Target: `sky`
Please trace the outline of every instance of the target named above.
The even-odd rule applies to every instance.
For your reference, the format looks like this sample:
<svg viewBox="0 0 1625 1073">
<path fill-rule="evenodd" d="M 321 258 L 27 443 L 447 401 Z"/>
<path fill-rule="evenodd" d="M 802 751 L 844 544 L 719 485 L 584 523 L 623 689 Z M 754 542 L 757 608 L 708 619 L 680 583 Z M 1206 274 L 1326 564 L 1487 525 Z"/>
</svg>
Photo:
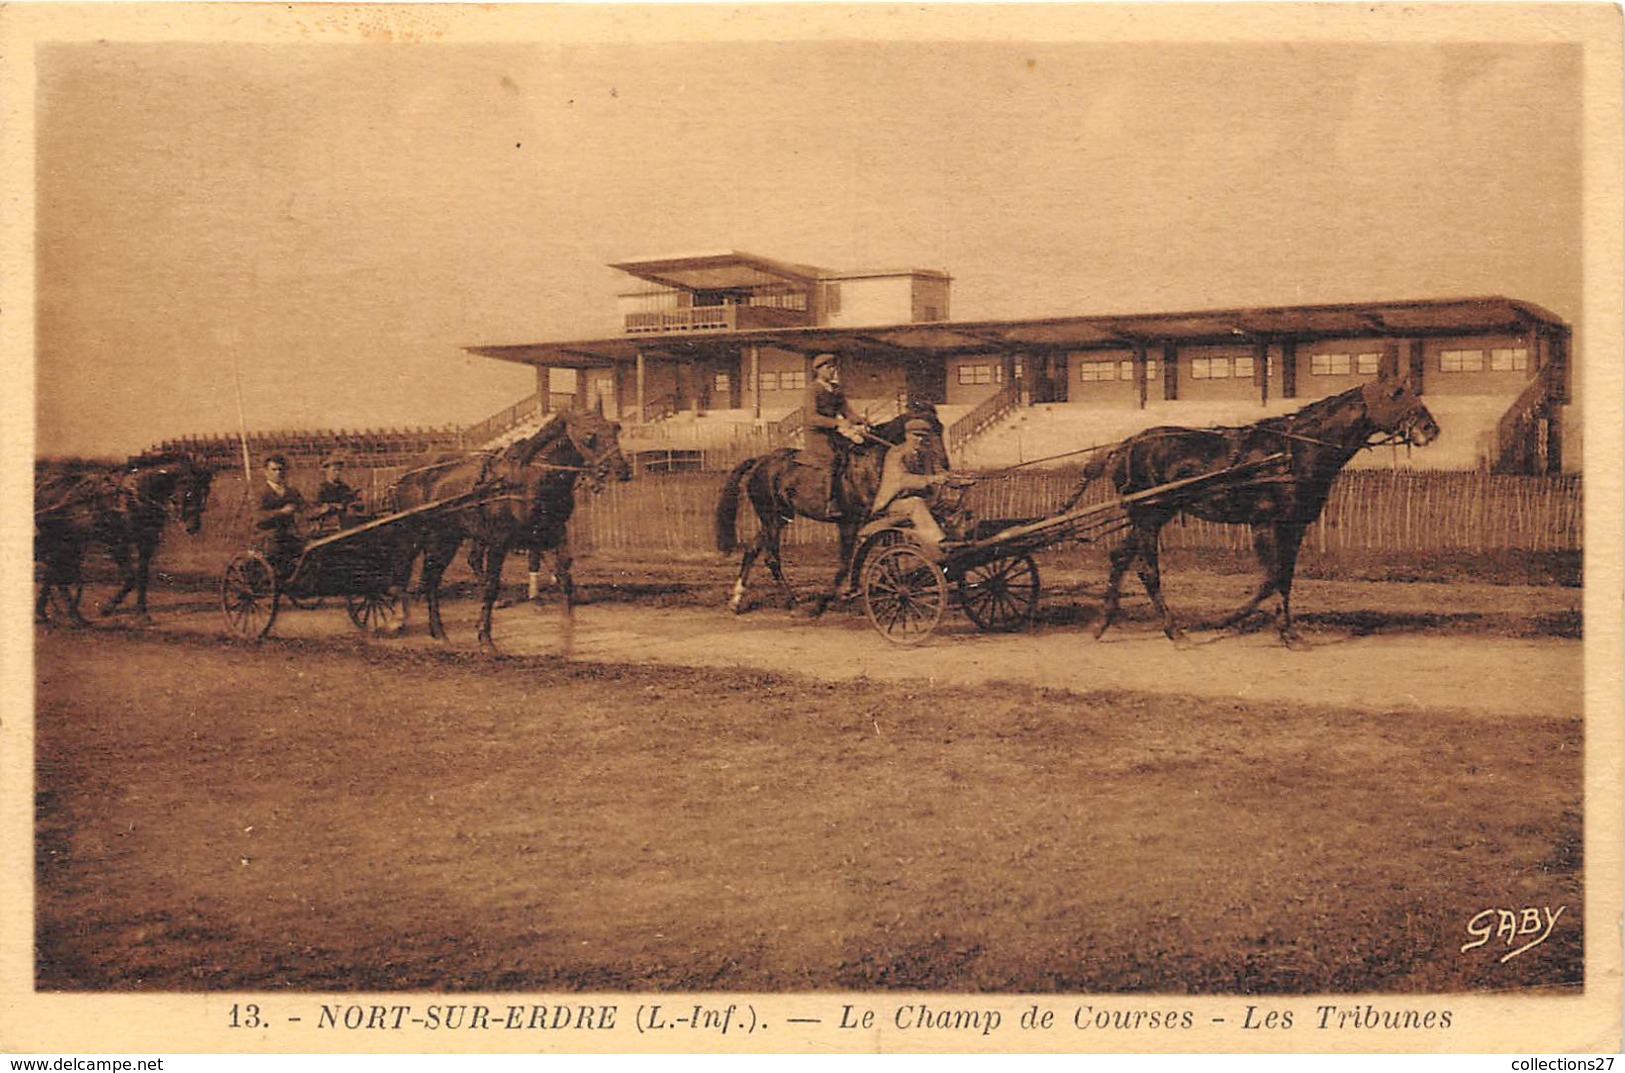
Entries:
<svg viewBox="0 0 1625 1073">
<path fill-rule="evenodd" d="M 950 272 L 954 319 L 1015 318 L 1497 294 L 1533 301 L 1573 324 L 1581 316 L 1581 70 L 1579 49 L 1559 44 L 1072 43 L 831 41 L 575 44 L 310 43 L 248 44 L 93 42 L 43 45 L 36 57 L 36 451 L 48 454 L 127 454 L 174 435 L 236 431 L 239 393 L 249 429 L 437 426 L 477 421 L 535 389 L 531 369 L 465 354 L 467 346 L 605 337 L 619 332 L 614 296 L 631 282 L 606 265 L 632 257 L 734 249 L 833 269 L 924 268 Z"/>
</svg>

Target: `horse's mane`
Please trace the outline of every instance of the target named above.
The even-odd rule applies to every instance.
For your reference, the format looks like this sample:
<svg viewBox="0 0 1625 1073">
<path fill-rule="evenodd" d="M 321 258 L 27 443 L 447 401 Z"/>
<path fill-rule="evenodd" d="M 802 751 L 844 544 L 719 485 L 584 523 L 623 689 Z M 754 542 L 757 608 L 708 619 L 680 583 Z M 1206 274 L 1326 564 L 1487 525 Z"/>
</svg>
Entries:
<svg viewBox="0 0 1625 1073">
<path fill-rule="evenodd" d="M 153 452 L 130 456 L 125 465 L 129 470 L 152 468 L 170 465 L 184 465 L 196 469 L 203 469 L 189 455 L 174 451 Z"/>
<path fill-rule="evenodd" d="M 556 441 L 567 432 L 567 418 L 565 412 L 553 412 L 532 435 L 509 444 L 498 457 L 497 461 L 513 463 L 521 467 L 530 464 L 541 451 Z"/>
</svg>

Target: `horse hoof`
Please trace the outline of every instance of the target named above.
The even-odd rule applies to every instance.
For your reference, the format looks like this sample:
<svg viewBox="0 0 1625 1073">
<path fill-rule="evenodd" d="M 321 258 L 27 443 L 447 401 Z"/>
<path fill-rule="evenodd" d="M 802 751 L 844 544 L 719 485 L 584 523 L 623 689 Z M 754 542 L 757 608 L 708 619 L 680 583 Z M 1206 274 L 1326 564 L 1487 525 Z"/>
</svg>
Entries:
<svg viewBox="0 0 1625 1073">
<path fill-rule="evenodd" d="M 1295 632 L 1281 634 L 1281 639 L 1283 643 L 1289 650 L 1299 652 L 1310 650 L 1313 646 L 1300 635 Z"/>
</svg>

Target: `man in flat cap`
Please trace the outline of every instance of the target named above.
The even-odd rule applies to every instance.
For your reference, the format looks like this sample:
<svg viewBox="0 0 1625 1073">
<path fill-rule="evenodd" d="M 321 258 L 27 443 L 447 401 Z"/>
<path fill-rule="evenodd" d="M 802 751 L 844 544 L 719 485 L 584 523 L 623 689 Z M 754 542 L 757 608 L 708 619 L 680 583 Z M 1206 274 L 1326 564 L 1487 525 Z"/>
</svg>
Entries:
<svg viewBox="0 0 1625 1073">
<path fill-rule="evenodd" d="M 880 481 L 871 511 L 872 518 L 905 523 L 912 528 L 915 536 L 933 558 L 940 558 L 940 543 L 947 536 L 931 512 L 926 497 L 931 490 L 946 481 L 948 474 L 936 471 L 936 455 L 929 445 L 933 427 L 926 420 L 916 417 L 906 421 L 904 442 L 888 450 L 884 460 Z"/>
<path fill-rule="evenodd" d="M 804 464 L 821 468 L 827 472 L 823 516 L 833 519 L 840 514 L 835 492 L 838 470 L 852 444 L 862 442 L 867 425 L 853 411 L 839 383 L 838 357 L 831 353 L 821 353 L 812 360 L 814 378 L 806 390 L 803 407 L 804 421 L 807 432 L 799 461 Z"/>
<path fill-rule="evenodd" d="M 343 455 L 335 453 L 328 456 L 322 462 L 324 478 L 316 494 L 316 510 L 312 517 L 321 531 L 332 531 L 347 527 L 352 524 L 360 506 L 361 493 L 343 480 L 347 462 Z"/>
</svg>

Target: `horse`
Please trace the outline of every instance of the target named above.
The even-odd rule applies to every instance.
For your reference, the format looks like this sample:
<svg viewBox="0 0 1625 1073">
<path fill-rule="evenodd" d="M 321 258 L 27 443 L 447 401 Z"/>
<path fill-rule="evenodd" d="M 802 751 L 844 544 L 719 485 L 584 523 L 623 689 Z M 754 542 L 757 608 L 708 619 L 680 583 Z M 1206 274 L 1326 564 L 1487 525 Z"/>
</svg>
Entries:
<svg viewBox="0 0 1625 1073">
<path fill-rule="evenodd" d="M 903 414 L 871 428 L 869 434 L 849 449 L 844 466 L 838 466 L 834 483 L 836 514 L 826 513 L 829 471 L 799 463 L 795 448 L 784 448 L 740 462 L 725 481 L 715 513 L 715 544 L 721 554 L 730 554 L 738 548 L 737 522 L 741 492 L 747 494 L 759 524 L 757 537 L 743 553 L 728 605 L 738 615 L 747 610 L 748 579 L 755 561 L 762 555 L 789 608 L 793 609 L 797 600 L 782 571 L 780 544 L 783 530 L 797 516 L 836 524 L 839 536 L 839 567 L 827 590 L 815 596 L 813 615 L 820 615 L 848 579 L 857 533 L 866 520 L 878 489 L 886 450 L 904 440 L 904 425 L 909 418 L 923 417 L 933 428 L 931 443 L 941 470 L 949 468 L 941 422 L 931 404 L 913 402 Z"/>
<path fill-rule="evenodd" d="M 575 507 L 574 488 L 583 474 L 594 492 L 601 491 L 608 479 L 629 480 L 632 472 L 618 445 L 619 426 L 596 411 L 570 410 L 554 413 L 536 433 L 497 452 L 476 452 L 458 459 L 410 470 L 393 487 L 396 509 L 404 510 L 473 492 L 475 498 L 466 505 L 432 513 L 416 522 L 418 532 L 401 565 L 400 580 L 403 589 L 414 558 L 422 554 L 421 586 L 427 603 L 430 635 L 443 641 L 446 637 L 439 606 L 439 584 L 464 540 L 474 540 L 485 547 L 481 577 L 483 601 L 477 631 L 480 648 L 495 651 L 491 635 L 492 611 L 500 591 L 503 562 L 512 547 L 531 547 L 550 550 L 563 547 L 567 523 Z M 573 606 L 573 584 L 563 587 L 567 622 Z"/>
<path fill-rule="evenodd" d="M 78 608 L 82 587 L 83 554 L 91 542 L 106 546 L 119 571 L 122 587 L 98 608 L 103 617 L 112 614 L 132 591 L 136 593 L 135 612 L 138 621 L 149 625 L 147 595 L 151 563 L 171 512 L 190 536 L 200 531 L 214 472 L 181 454 L 163 454 L 134 458 L 123 468 L 76 466 L 37 473 L 35 500 L 35 559 L 44 569 L 34 611 L 37 623 L 49 621 L 46 609 L 52 590 L 57 591 L 73 625 L 87 625 Z"/>
<path fill-rule="evenodd" d="M 1246 619 L 1273 593 L 1280 597 L 1277 625 L 1282 642 L 1296 650 L 1304 644 L 1293 623 L 1289 596 L 1304 531 L 1321 516 L 1333 479 L 1360 450 L 1380 441 L 1423 447 L 1439 436 L 1439 426 L 1407 379 L 1383 378 L 1309 404 L 1294 413 L 1235 428 L 1196 429 L 1168 426 L 1150 428 L 1096 453 L 1086 465 L 1076 491 L 1062 509 L 1071 510 L 1093 480 L 1106 476 L 1119 497 L 1284 453 L 1285 457 L 1244 482 L 1214 485 L 1125 505 L 1129 526 L 1124 542 L 1110 553 L 1110 574 L 1101 618 L 1093 634 L 1100 639 L 1118 614 L 1121 582 L 1128 567 L 1138 559 L 1140 580 L 1162 619 L 1165 635 L 1179 643 L 1186 638 L 1162 596 L 1157 547 L 1162 526 L 1180 513 L 1215 522 L 1251 526 L 1254 551 L 1265 576 L 1253 596 L 1235 612 L 1197 628 L 1226 629 Z"/>
</svg>

